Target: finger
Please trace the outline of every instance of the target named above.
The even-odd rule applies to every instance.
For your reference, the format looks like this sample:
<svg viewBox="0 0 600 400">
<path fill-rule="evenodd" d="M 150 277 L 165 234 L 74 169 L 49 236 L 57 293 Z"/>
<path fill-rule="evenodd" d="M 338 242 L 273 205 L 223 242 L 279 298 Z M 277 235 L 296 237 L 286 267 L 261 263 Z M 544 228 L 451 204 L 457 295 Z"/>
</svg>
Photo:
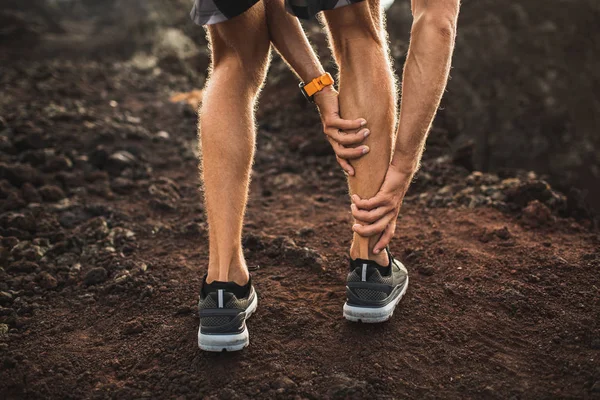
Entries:
<svg viewBox="0 0 600 400">
<path fill-rule="evenodd" d="M 375 222 L 383 217 L 392 210 L 385 207 L 381 207 L 368 211 L 364 210 L 360 210 L 355 204 L 352 204 L 351 207 L 353 217 L 361 222 L 365 222 L 370 224 Z"/>
<path fill-rule="evenodd" d="M 354 176 L 354 172 L 355 173 L 353 168 L 347 160 L 341 158 L 336 156 L 337 161 L 344 171 L 350 176 Z"/>
<path fill-rule="evenodd" d="M 354 224 L 352 230 L 361 236 L 365 237 L 369 237 L 381 234 L 385 229 L 390 221 L 390 215 L 392 214 L 388 214 L 384 217 L 374 223 L 366 225 Z"/>
<path fill-rule="evenodd" d="M 367 199 L 360 199 L 357 195 L 353 195 L 352 198 L 353 203 L 357 206 L 358 209 L 365 210 L 372 210 L 387 205 L 387 200 L 385 196 L 379 193 L 377 195 L 371 198 Z"/>
<path fill-rule="evenodd" d="M 367 146 L 360 146 L 355 148 L 342 146 L 335 142 L 332 144 L 334 151 L 338 157 L 343 158 L 341 159 L 351 160 L 359 158 L 368 153 L 371 149 Z"/>
<path fill-rule="evenodd" d="M 389 243 L 393 237 L 394 236 L 396 224 L 393 220 L 392 223 L 388 224 L 381 237 L 374 247 L 373 253 L 378 254 L 383 250 L 383 249 L 389 245 Z"/>
<path fill-rule="evenodd" d="M 336 129 L 326 129 L 324 133 L 331 139 L 343 146 L 350 146 L 357 145 L 364 141 L 370 134 L 370 132 L 367 128 L 356 133 L 348 133 L 342 132 Z"/>
<path fill-rule="evenodd" d="M 345 120 L 336 115 L 326 119 L 325 122 L 328 128 L 334 128 L 345 131 L 346 130 L 355 130 L 360 128 L 366 126 L 366 120 L 362 118 L 353 120 Z"/>
</svg>

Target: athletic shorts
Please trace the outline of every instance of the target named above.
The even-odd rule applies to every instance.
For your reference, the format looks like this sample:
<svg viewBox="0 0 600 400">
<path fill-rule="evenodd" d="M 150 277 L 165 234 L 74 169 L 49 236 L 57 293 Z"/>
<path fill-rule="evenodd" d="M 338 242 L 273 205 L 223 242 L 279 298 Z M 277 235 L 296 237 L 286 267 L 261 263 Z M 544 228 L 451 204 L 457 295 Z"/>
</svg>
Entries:
<svg viewBox="0 0 600 400">
<path fill-rule="evenodd" d="M 214 24 L 228 20 L 245 12 L 260 0 L 195 0 L 190 16 L 195 23 L 199 25 L 207 25 Z M 364 0 L 285 0 L 287 10 L 292 14 L 303 19 L 311 19 L 319 12 L 325 10 L 329 10 L 340 7 L 363 1 Z"/>
</svg>

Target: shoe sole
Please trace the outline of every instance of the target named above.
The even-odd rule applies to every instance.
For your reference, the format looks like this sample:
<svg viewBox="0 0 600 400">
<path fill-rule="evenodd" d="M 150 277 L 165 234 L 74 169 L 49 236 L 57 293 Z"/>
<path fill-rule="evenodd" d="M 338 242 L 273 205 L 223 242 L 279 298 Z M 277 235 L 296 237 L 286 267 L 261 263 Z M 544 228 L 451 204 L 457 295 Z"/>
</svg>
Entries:
<svg viewBox="0 0 600 400">
<path fill-rule="evenodd" d="M 395 308 L 406 292 L 409 282 L 408 277 L 402 290 L 395 300 L 383 307 L 373 308 L 368 307 L 352 306 L 345 303 L 343 309 L 343 314 L 346 319 L 352 322 L 373 323 L 380 323 L 389 320 L 393 315 Z"/>
<path fill-rule="evenodd" d="M 234 334 L 226 334 L 218 335 L 202 334 L 200 328 L 198 332 L 198 345 L 201 350 L 213 352 L 217 352 L 228 351 L 228 352 L 241 350 L 249 345 L 249 334 L 246 326 L 244 326 L 244 330 L 240 333 Z M 257 307 L 258 300 L 258 296 L 256 295 L 246 310 L 246 321 L 254 313 Z"/>
</svg>

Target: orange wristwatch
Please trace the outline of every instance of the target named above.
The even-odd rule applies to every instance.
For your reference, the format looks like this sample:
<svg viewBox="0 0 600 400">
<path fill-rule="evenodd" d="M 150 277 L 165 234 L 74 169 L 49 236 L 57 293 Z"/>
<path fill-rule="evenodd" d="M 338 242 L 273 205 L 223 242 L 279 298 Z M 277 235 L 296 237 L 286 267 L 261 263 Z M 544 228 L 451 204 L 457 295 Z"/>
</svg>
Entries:
<svg viewBox="0 0 600 400">
<path fill-rule="evenodd" d="M 307 100 L 314 102 L 313 96 L 324 88 L 334 84 L 334 81 L 332 77 L 329 73 L 325 73 L 308 83 L 300 83 L 299 87 L 301 91 Z"/>
</svg>

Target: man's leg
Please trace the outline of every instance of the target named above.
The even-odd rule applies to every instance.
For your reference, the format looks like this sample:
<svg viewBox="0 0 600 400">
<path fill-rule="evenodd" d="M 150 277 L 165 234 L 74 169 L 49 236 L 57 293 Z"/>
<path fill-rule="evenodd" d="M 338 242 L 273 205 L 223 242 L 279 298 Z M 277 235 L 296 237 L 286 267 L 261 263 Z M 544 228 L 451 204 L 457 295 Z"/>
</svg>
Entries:
<svg viewBox="0 0 600 400">
<path fill-rule="evenodd" d="M 264 81 L 268 65 L 270 45 L 263 2 L 259 2 L 243 14 L 231 20 L 209 26 L 208 31 L 212 55 L 211 71 L 205 89 L 199 120 L 199 134 L 202 159 L 201 172 L 204 185 L 205 201 L 209 227 L 209 264 L 207 282 L 220 281 L 232 281 L 240 285 L 246 284 L 249 277 L 241 246 L 241 235 L 255 143 L 254 108 L 258 94 Z"/>
<path fill-rule="evenodd" d="M 371 133 L 364 143 L 370 147 L 370 152 L 352 163 L 356 174 L 348 178 L 351 194 L 356 194 L 362 198 L 369 198 L 375 195 L 380 188 L 389 165 L 393 146 L 397 112 L 396 105 L 396 86 L 388 52 L 387 39 L 379 0 L 370 0 L 324 12 L 330 42 L 339 70 L 340 111 L 342 118 L 351 119 L 362 117 L 368 121 L 368 127 Z M 355 233 L 350 251 L 351 259 L 359 258 L 375 260 L 381 265 L 388 265 L 388 257 L 386 251 L 376 256 L 372 251 L 379 237 L 364 238 Z"/>
</svg>

